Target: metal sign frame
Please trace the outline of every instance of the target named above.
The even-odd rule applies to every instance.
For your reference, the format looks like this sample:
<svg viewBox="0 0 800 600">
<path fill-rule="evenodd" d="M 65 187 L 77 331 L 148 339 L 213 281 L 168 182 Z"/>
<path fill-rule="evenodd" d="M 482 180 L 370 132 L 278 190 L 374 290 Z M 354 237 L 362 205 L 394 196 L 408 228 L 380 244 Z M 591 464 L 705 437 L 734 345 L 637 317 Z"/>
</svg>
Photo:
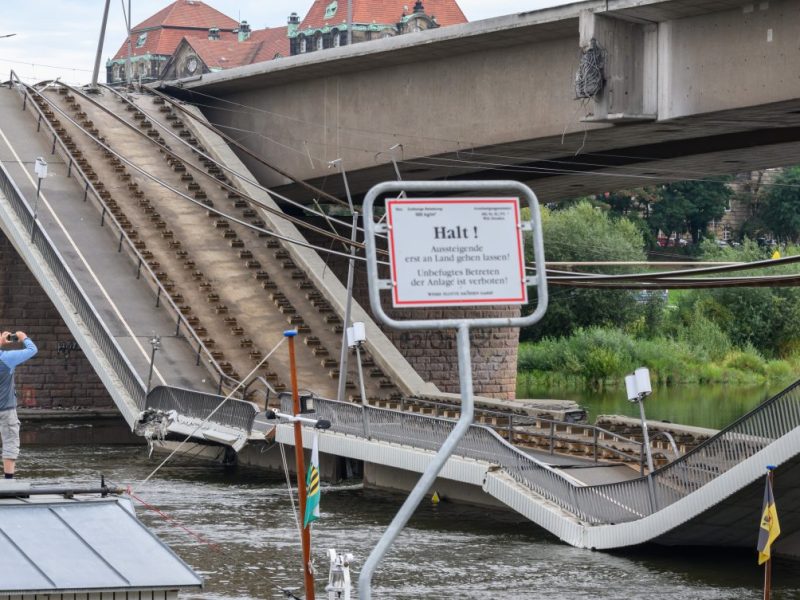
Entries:
<svg viewBox="0 0 800 600">
<path fill-rule="evenodd" d="M 458 365 L 461 399 L 461 415 L 456 425 L 437 453 L 428 464 L 424 472 L 366 561 L 359 577 L 359 600 L 371 600 L 371 583 L 373 574 L 379 563 L 410 518 L 453 452 L 472 424 L 474 416 L 474 404 L 469 331 L 473 328 L 523 327 L 535 324 L 544 316 L 548 303 L 546 276 L 540 212 L 537 198 L 531 188 L 514 181 L 444 182 L 416 181 L 381 182 L 370 189 L 363 202 L 369 297 L 373 313 L 379 321 L 394 329 L 409 330 L 456 329 Z M 402 192 L 446 193 L 459 192 L 511 192 L 526 200 L 531 213 L 531 221 L 519 223 L 522 232 L 531 231 L 536 275 L 526 277 L 526 284 L 537 288 L 537 307 L 531 315 L 524 317 L 496 318 L 465 318 L 422 320 L 418 319 L 398 320 L 391 318 L 383 309 L 380 299 L 380 290 L 392 290 L 393 281 L 379 278 L 377 257 L 376 234 L 389 231 L 386 223 L 375 223 L 373 206 L 377 199 L 387 193 Z"/>
<path fill-rule="evenodd" d="M 364 221 L 370 306 L 375 316 L 382 322 L 392 328 L 405 330 L 428 329 L 457 329 L 467 321 L 471 328 L 484 327 L 522 327 L 534 324 L 542 318 L 547 308 L 548 300 L 540 213 L 537 197 L 529 187 L 516 181 L 449 182 L 409 181 L 397 182 L 391 181 L 378 184 L 370 189 L 364 200 Z M 374 222 L 374 203 L 378 197 L 388 193 L 401 191 L 410 192 L 490 192 L 506 191 L 513 192 L 526 201 L 531 213 L 531 220 L 520 223 L 523 233 L 531 231 L 536 275 L 526 277 L 527 285 L 537 287 L 537 307 L 532 314 L 524 317 L 504 318 L 455 319 L 421 320 L 396 320 L 389 316 L 381 306 L 380 290 L 391 290 L 394 284 L 390 279 L 383 279 L 379 276 L 375 238 L 376 234 L 388 232 L 388 224 Z"/>
</svg>

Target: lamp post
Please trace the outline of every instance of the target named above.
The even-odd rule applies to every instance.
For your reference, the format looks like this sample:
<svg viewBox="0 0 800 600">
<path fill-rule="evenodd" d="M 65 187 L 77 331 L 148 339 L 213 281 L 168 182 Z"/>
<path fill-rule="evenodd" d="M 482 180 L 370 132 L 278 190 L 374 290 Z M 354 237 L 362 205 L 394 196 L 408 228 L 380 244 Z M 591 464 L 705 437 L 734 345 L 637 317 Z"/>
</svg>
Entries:
<svg viewBox="0 0 800 600">
<path fill-rule="evenodd" d="M 632 374 L 627 375 L 625 378 L 627 397 L 630 402 L 638 403 L 639 407 L 643 439 L 643 443 L 647 461 L 648 469 L 648 484 L 651 498 L 652 510 L 657 509 L 656 502 L 655 491 L 652 476 L 654 468 L 644 407 L 644 398 L 652 393 L 652 388 L 648 369 L 644 367 L 640 367 Z"/>
<path fill-rule="evenodd" d="M 31 242 L 33 242 L 38 208 L 38 200 L 40 193 L 42 179 L 47 177 L 48 166 L 46 161 L 41 157 L 37 157 L 35 160 L 34 169 L 38 179 L 37 186 L 37 190 L 34 202 L 33 213 L 33 221 L 31 227 Z"/>
<path fill-rule="evenodd" d="M 160 349 L 160 336 L 154 334 L 152 338 L 149 341 L 152 348 L 151 352 L 150 363 L 146 395 L 150 393 L 152 377 L 154 369 L 154 362 L 156 351 Z"/>
<path fill-rule="evenodd" d="M 367 400 L 364 383 L 363 373 L 360 354 L 360 349 L 366 338 L 365 324 L 362 322 L 354 322 L 352 326 L 346 329 L 347 345 L 350 348 L 355 348 L 357 357 L 357 363 L 360 391 L 363 406 L 367 404 Z"/>
</svg>

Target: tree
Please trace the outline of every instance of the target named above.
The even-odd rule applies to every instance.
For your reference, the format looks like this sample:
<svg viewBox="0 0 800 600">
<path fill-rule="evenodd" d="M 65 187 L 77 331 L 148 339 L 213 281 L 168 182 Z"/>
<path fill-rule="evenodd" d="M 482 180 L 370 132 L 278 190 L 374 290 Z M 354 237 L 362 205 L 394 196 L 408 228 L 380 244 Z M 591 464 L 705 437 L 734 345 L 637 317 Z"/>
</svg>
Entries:
<svg viewBox="0 0 800 600">
<path fill-rule="evenodd" d="M 660 230 L 667 234 L 689 232 L 695 244 L 699 241 L 711 221 L 722 217 L 733 193 L 724 181 L 704 180 L 702 181 L 688 181 L 673 183 L 662 186 L 658 192 L 658 200 L 653 206 L 649 222 L 654 232 Z"/>
<path fill-rule="evenodd" d="M 761 209 L 760 215 L 763 222 L 779 240 L 797 243 L 800 238 L 800 167 L 793 167 L 787 169 L 777 177 L 774 183 L 766 194 Z"/>
<path fill-rule="evenodd" d="M 627 219 L 612 219 L 606 211 L 594 207 L 587 201 L 583 201 L 565 210 L 551 211 L 543 208 L 542 215 L 545 257 L 549 261 L 596 261 L 645 260 L 643 237 L 637 226 Z M 643 317 L 646 307 L 635 292 L 620 290 L 591 290 L 560 288 L 551 288 L 548 310 L 542 321 L 522 333 L 522 339 L 540 339 L 546 336 L 557 337 L 571 333 L 575 329 L 594 325 L 611 326 L 623 326 Z M 607 268 L 590 270 L 611 272 Z"/>
</svg>

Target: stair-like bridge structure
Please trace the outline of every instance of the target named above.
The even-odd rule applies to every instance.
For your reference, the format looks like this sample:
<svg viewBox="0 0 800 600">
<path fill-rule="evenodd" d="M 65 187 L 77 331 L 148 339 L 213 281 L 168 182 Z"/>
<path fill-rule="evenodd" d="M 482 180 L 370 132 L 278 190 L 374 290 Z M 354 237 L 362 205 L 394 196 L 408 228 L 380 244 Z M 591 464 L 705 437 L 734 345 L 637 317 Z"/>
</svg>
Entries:
<svg viewBox="0 0 800 600">
<path fill-rule="evenodd" d="M 388 472 L 421 473 L 456 422 L 459 404 L 423 381 L 357 304 L 353 317 L 368 324 L 370 345 L 364 361 L 366 398 L 359 397 L 354 369 L 347 373 L 348 402 L 323 399 L 335 396 L 339 371 L 338 351 L 343 324 L 344 289 L 301 233 L 306 224 L 280 209 L 220 138 L 161 95 L 121 95 L 107 88 L 91 95 L 57 83 L 32 87 L 13 81 L 0 91 L 0 138 L 15 158 L 0 166 L 0 226 L 59 311 L 132 428 L 149 414 L 161 418 L 167 440 L 191 436 L 197 445 L 244 453 L 268 449 L 273 440 L 293 444 L 290 426 L 265 420 L 262 411 L 270 404 L 288 413 L 286 352 L 274 352 L 286 327 L 299 330 L 298 367 L 301 385 L 314 391 L 317 415 L 333 425 L 319 440 L 322 453 L 357 460 Z M 794 385 L 705 442 L 677 457 L 667 444 L 658 449 L 659 469 L 645 473 L 642 443 L 593 426 L 551 419 L 519 405 L 485 406 L 440 476 L 515 510 L 572 545 L 599 549 L 622 547 L 652 541 L 669 544 L 752 546 L 761 499 L 761 478 L 766 464 L 779 464 L 782 481 L 796 481 L 800 432 L 800 393 Z M 798 516 L 792 510 L 782 510 L 780 552 L 797 553 Z M 55 177 L 47 177 L 40 196 L 23 158 L 50 155 Z M 790 507 L 797 491 L 777 486 L 778 503 Z M 161 336 L 155 362 L 149 339 Z"/>
</svg>

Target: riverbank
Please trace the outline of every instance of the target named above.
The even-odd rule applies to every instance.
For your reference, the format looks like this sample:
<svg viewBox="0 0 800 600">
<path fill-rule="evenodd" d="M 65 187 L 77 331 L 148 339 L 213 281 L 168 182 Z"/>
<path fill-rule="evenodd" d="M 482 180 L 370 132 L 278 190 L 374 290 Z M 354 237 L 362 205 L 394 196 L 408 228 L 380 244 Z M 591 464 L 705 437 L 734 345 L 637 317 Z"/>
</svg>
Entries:
<svg viewBox="0 0 800 600">
<path fill-rule="evenodd" d="M 800 371 L 800 353 L 780 359 L 768 360 L 752 347 L 730 349 L 715 356 L 707 347 L 682 340 L 662 336 L 646 339 L 638 338 L 614 328 L 590 328 L 577 331 L 567 338 L 547 338 L 539 342 L 522 342 L 519 347 L 518 366 L 518 388 L 565 388 L 614 389 L 624 387 L 624 376 L 639 366 L 649 367 L 653 383 L 657 385 L 704 384 L 768 385 L 792 380 Z"/>
</svg>

